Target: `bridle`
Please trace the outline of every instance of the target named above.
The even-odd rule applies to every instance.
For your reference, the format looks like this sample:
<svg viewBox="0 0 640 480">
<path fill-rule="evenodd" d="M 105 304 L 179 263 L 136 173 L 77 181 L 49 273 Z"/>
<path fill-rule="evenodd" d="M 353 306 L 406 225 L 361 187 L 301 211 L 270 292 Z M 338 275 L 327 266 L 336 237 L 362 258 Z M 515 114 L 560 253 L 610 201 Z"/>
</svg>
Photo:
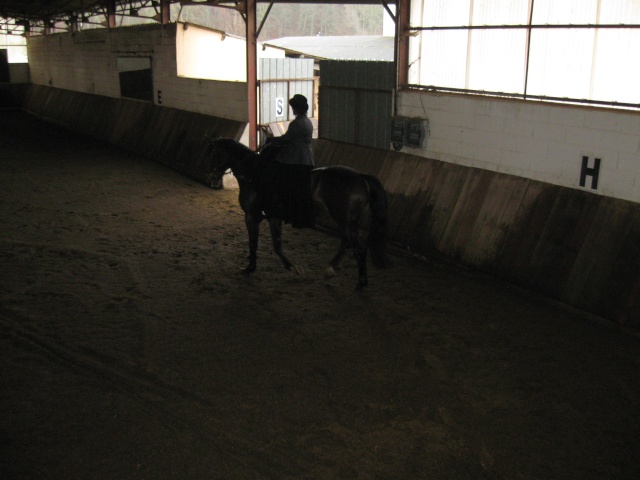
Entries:
<svg viewBox="0 0 640 480">
<path fill-rule="evenodd" d="M 234 169 L 230 166 L 222 170 L 221 166 L 216 165 L 212 168 L 221 180 L 225 175 L 232 174 L 239 180 L 245 181 L 249 181 L 250 179 L 245 172 L 232 171 Z M 256 153 L 247 149 L 246 155 L 239 159 L 234 161 L 236 165 L 244 166 L 246 163 L 252 156 L 260 154 L 268 144 L 264 144 Z M 225 148 L 218 148 L 215 144 L 218 139 L 209 139 L 215 151 L 220 155 L 220 152 L 223 152 L 222 155 L 227 155 L 224 162 L 220 163 L 223 165 L 228 161 L 228 165 L 230 165 L 234 162 L 228 160 L 232 154 Z M 245 170 L 243 167 L 238 170 Z"/>
<path fill-rule="evenodd" d="M 215 165 L 214 169 L 219 175 L 221 180 L 225 175 L 233 174 L 237 180 L 245 180 L 246 176 L 243 174 L 238 172 L 234 172 L 231 166 L 227 167 L 223 170 L 219 167 Z M 245 161 L 249 159 L 253 155 L 255 155 L 255 152 L 249 152 L 248 154 L 236 162 L 243 166 Z M 224 155 L 232 155 L 228 152 L 225 152 Z M 229 166 L 231 163 L 229 161 Z"/>
</svg>

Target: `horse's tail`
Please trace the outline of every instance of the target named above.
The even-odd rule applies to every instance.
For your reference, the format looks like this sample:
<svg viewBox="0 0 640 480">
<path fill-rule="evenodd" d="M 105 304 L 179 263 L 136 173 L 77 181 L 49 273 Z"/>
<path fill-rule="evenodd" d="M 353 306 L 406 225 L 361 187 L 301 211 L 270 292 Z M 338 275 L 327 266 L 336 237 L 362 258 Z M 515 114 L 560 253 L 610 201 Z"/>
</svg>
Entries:
<svg viewBox="0 0 640 480">
<path fill-rule="evenodd" d="M 373 265 L 379 268 L 383 268 L 389 266 L 389 260 L 386 254 L 386 238 L 387 216 L 388 205 L 386 192 L 380 181 L 373 175 L 364 174 L 363 175 L 369 186 L 369 204 L 372 215 L 372 220 L 370 229 L 368 245 L 370 249 Z"/>
</svg>

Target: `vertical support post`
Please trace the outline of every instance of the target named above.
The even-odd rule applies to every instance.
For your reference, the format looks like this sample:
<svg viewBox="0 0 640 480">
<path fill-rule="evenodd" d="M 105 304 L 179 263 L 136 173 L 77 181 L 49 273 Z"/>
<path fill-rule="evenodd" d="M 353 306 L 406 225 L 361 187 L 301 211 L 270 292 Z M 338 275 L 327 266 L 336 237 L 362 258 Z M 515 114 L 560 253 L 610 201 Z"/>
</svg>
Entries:
<svg viewBox="0 0 640 480">
<path fill-rule="evenodd" d="M 163 25 L 170 23 L 170 0 L 161 0 L 160 7 L 160 23 Z"/>
<path fill-rule="evenodd" d="M 410 19 L 410 4 L 411 0 L 398 0 L 398 10 L 396 16 L 396 29 L 397 53 L 397 69 L 398 73 L 397 84 L 397 89 L 405 88 L 408 84 L 409 53 Z"/>
<path fill-rule="evenodd" d="M 68 23 L 70 34 L 71 32 L 74 36 L 78 31 L 78 24 L 77 15 L 73 12 L 69 12 L 68 15 Z"/>
<path fill-rule="evenodd" d="M 532 30 L 531 26 L 532 24 L 533 16 L 534 0 L 529 0 L 528 25 L 526 36 L 525 55 L 525 62 L 524 83 L 523 94 L 525 99 L 527 98 L 530 57 L 531 36 Z"/>
<path fill-rule="evenodd" d="M 112 29 L 116 27 L 116 4 L 115 0 L 109 0 L 106 5 L 107 11 L 107 25 L 109 29 Z"/>
<path fill-rule="evenodd" d="M 257 0 L 245 0 L 246 26 L 246 44 L 248 101 L 249 133 L 249 148 L 257 150 L 257 61 L 256 6 Z"/>
</svg>

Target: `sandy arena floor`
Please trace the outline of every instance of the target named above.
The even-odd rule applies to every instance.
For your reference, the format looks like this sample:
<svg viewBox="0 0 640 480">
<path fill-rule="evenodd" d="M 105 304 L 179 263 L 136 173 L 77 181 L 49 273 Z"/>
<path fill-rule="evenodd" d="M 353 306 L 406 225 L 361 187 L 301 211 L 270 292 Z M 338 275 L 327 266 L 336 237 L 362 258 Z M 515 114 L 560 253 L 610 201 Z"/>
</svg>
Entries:
<svg viewBox="0 0 640 480">
<path fill-rule="evenodd" d="M 246 261 L 246 234 L 235 190 L 214 191 L 171 170 L 99 142 L 78 137 L 19 112 L 0 113 L 0 479 L 14 479 L 328 479 L 532 479 L 640 479 L 640 337 L 487 276 L 434 258 L 416 260 L 396 249 L 391 270 L 371 270 L 370 287 L 363 293 L 355 293 L 355 263 L 349 256 L 335 278 L 324 278 L 324 268 L 337 246 L 337 239 L 320 231 L 284 229 L 285 249 L 307 272 L 301 276 L 285 271 L 271 252 L 267 235 L 262 236 L 257 274 L 248 278 L 239 273 Z"/>
</svg>

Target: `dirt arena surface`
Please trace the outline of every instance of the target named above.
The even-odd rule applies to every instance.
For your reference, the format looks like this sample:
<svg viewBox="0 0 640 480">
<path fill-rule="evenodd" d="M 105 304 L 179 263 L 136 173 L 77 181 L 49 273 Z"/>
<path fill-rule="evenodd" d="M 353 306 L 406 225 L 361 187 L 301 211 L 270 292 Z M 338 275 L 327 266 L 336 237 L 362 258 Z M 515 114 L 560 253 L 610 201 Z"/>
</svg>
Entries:
<svg viewBox="0 0 640 480">
<path fill-rule="evenodd" d="M 236 190 L 213 191 L 178 173 L 105 144 L 78 137 L 20 112 L 0 112 L 0 479 L 14 479 L 528 479 L 640 479 L 640 343 L 637 334 L 547 300 L 496 279 L 434 258 L 415 259 L 395 248 L 391 270 L 371 270 L 370 285 L 363 294 L 355 292 L 355 263 L 349 255 L 337 276 L 326 279 L 324 269 L 338 241 L 323 231 L 284 229 L 286 252 L 306 270 L 302 277 L 285 271 L 271 252 L 264 225 L 257 273 L 249 278 L 239 272 L 246 262 L 247 240 Z"/>
</svg>

